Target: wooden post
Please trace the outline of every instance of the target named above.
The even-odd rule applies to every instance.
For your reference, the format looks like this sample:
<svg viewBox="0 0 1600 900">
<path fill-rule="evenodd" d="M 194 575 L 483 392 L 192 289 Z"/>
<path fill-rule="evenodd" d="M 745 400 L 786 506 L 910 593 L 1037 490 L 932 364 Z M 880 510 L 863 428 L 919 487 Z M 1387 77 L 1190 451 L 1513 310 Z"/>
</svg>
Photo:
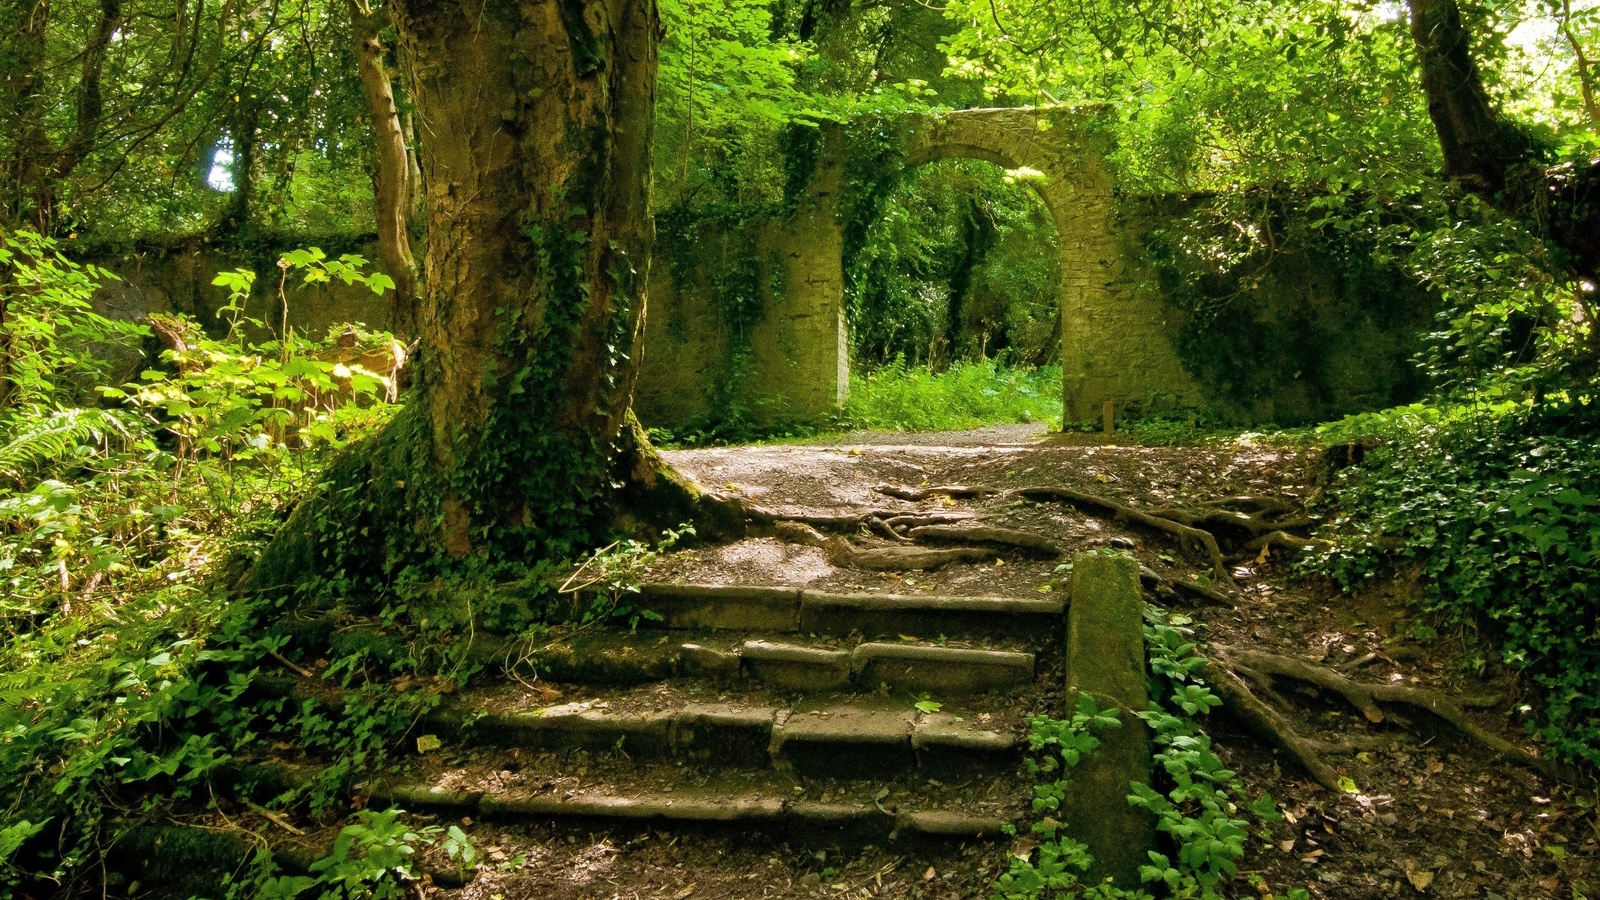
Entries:
<svg viewBox="0 0 1600 900">
<path fill-rule="evenodd" d="M 1102 414 L 1103 430 L 1104 434 L 1109 435 L 1114 433 L 1114 422 L 1113 401 L 1109 399 L 1104 401 L 1102 408 Z"/>
</svg>

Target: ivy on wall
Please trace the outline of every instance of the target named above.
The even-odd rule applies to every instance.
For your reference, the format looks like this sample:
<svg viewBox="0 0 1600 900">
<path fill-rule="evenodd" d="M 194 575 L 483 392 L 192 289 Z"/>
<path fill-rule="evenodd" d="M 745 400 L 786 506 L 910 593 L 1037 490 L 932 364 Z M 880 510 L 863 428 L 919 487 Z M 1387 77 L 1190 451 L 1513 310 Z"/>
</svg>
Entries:
<svg viewBox="0 0 1600 900">
<path fill-rule="evenodd" d="M 1324 228 L 1292 190 L 1150 199 L 1125 206 L 1123 226 L 1138 237 L 1128 251 L 1149 265 L 1141 290 L 1157 292 L 1181 317 L 1175 350 L 1223 419 L 1298 425 L 1349 412 L 1411 402 L 1424 394 L 1427 380 L 1411 359 L 1422 348 L 1421 333 L 1429 328 L 1439 302 L 1391 261 L 1381 259 L 1363 233 Z"/>
</svg>

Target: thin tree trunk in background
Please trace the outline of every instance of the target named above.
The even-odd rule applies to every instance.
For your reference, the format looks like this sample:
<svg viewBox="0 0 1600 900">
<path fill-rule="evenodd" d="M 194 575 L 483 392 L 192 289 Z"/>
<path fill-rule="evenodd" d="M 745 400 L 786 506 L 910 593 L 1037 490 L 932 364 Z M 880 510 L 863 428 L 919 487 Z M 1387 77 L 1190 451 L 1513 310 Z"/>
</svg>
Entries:
<svg viewBox="0 0 1600 900">
<path fill-rule="evenodd" d="M 102 81 L 105 58 L 113 36 L 124 20 L 121 0 L 100 0 L 100 14 L 92 30 L 82 55 L 82 71 L 78 89 L 74 130 L 57 156 L 50 176 L 58 183 L 67 178 L 90 153 L 99 138 L 104 111 Z"/>
<path fill-rule="evenodd" d="M 408 231 L 411 235 L 420 235 L 422 224 L 426 214 L 425 199 L 422 190 L 422 176 L 419 159 L 418 139 L 413 116 L 408 110 L 401 114 L 402 129 L 406 142 L 407 155 L 408 189 L 406 215 Z"/>
<path fill-rule="evenodd" d="M 379 36 L 383 17 L 363 0 L 347 0 L 360 75 L 368 110 L 375 148 L 374 206 L 380 255 L 396 285 L 390 325 L 393 330 L 408 337 L 415 333 L 416 265 L 410 246 L 408 223 L 412 194 L 408 150 L 391 78 L 384 61 L 385 48 Z"/>
<path fill-rule="evenodd" d="M 233 158 L 229 169 L 233 184 L 233 194 L 222 214 L 218 229 L 223 234 L 235 234 L 246 226 L 252 213 L 259 125 L 259 104 L 246 87 L 241 88 L 229 129 Z"/>
<path fill-rule="evenodd" d="M 43 86 L 46 37 L 50 15 L 49 0 L 8 0 L 0 26 L 8 32 L 0 53 L 7 66 L 0 73 L 0 124 L 9 134 L 11 146 L 0 187 L 0 203 L 3 207 L 4 224 L 12 228 L 27 223 L 44 232 L 53 214 L 53 201 L 48 201 L 41 207 L 39 186 L 45 182 L 49 143 L 40 120 L 39 99 Z"/>
<path fill-rule="evenodd" d="M 1583 106 L 1591 125 L 1600 125 L 1600 104 L 1597 104 L 1593 79 L 1592 66 L 1577 36 L 1571 29 L 1571 0 L 1562 0 L 1558 11 L 1560 16 L 1558 28 L 1574 55 Z"/>
</svg>

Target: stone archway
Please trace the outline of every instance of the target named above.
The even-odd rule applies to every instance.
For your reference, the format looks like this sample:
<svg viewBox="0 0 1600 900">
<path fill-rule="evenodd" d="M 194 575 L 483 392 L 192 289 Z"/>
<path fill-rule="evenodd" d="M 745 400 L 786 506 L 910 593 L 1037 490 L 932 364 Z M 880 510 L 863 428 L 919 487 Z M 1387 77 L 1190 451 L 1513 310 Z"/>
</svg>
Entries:
<svg viewBox="0 0 1600 900">
<path fill-rule="evenodd" d="M 763 283 L 770 284 L 761 317 L 735 338 L 720 323 L 710 296 L 712 272 L 678 283 L 660 247 L 651 274 L 643 362 L 635 403 L 645 424 L 677 425 L 714 413 L 717 402 L 726 402 L 729 375 L 719 367 L 734 339 L 749 351 L 738 377 L 739 400 L 767 422 L 826 419 L 848 399 L 849 353 L 844 313 L 843 238 L 837 212 L 845 150 L 839 128 L 829 128 L 806 194 L 787 216 L 745 223 L 742 239 L 756 247 Z M 1175 324 L 1161 299 L 1136 289 L 1127 259 L 1137 248 L 1124 246 L 1117 230 L 1112 183 L 1087 112 L 1063 107 L 978 109 L 906 117 L 897 124 L 908 167 L 941 159 L 972 158 L 1042 174 L 1034 184 L 1056 222 L 1060 257 L 1064 412 L 1069 423 L 1098 417 L 1103 402 L 1192 406 L 1196 391 L 1174 352 Z M 722 238 L 708 235 L 696 240 L 695 255 L 715 261 Z"/>
<path fill-rule="evenodd" d="M 969 158 L 987 161 L 1011 170 L 1030 169 L 1042 176 L 1032 182 L 1056 222 L 1060 257 L 1064 415 L 1069 423 L 1096 417 L 1104 402 L 1144 401 L 1156 396 L 1182 397 L 1191 393 L 1191 382 L 1173 352 L 1171 328 L 1163 305 L 1133 291 L 1115 227 L 1113 184 L 1104 164 L 1104 150 L 1085 126 L 1093 112 L 1058 107 L 969 109 L 936 116 L 915 116 L 904 120 L 905 164 L 912 166 L 943 159 Z"/>
</svg>

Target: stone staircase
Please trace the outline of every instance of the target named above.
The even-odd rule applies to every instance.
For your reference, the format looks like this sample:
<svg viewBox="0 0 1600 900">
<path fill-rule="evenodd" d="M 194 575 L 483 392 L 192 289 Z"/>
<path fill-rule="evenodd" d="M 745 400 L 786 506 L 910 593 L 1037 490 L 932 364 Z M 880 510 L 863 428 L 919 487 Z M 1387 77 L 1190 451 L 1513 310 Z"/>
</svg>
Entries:
<svg viewBox="0 0 1600 900">
<path fill-rule="evenodd" d="M 481 652 L 508 672 L 537 672 L 457 695 L 421 727 L 442 740 L 441 752 L 423 755 L 403 778 L 371 786 L 373 799 L 415 810 L 508 823 L 646 824 L 655 829 L 726 828 L 836 846 L 922 840 L 967 841 L 1001 838 L 1008 824 L 1023 824 L 1032 782 L 1022 770 L 1028 715 L 1062 709 L 1065 620 L 1062 600 L 814 592 L 793 587 L 649 584 L 637 604 L 661 616 L 634 631 L 611 630 L 532 650 L 486 640 Z"/>
</svg>

